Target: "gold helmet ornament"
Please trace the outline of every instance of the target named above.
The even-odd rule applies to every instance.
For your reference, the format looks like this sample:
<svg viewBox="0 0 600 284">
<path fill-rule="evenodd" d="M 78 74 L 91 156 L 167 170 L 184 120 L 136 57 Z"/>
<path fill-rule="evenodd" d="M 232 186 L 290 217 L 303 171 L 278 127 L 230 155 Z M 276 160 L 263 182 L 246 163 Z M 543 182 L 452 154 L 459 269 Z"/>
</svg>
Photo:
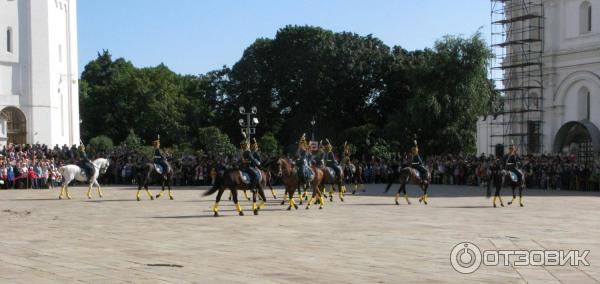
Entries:
<svg viewBox="0 0 600 284">
<path fill-rule="evenodd" d="M 251 150 L 253 151 L 257 151 L 259 148 L 259 144 L 257 142 L 256 138 L 252 138 L 252 143 L 250 145 Z"/>
</svg>

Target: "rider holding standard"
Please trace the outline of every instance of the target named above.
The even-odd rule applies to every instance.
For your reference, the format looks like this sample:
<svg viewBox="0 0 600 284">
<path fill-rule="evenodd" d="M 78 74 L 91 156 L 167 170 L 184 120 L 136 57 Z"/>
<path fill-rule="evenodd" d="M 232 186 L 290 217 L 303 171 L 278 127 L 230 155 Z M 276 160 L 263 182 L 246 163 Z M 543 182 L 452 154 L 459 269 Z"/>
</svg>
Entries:
<svg viewBox="0 0 600 284">
<path fill-rule="evenodd" d="M 309 147 L 306 141 L 305 135 L 303 134 L 298 144 L 298 149 L 297 154 L 298 158 L 296 161 L 297 173 L 301 183 L 308 183 L 310 178 L 311 173 L 309 166 L 309 161 L 311 161 L 311 155 L 309 151 Z"/>
<path fill-rule="evenodd" d="M 332 148 L 333 148 L 329 140 L 327 138 L 323 144 L 323 152 L 321 158 L 325 162 L 325 166 L 333 169 L 337 177 L 341 176 L 341 169 L 338 162 L 335 158 L 333 151 L 332 153 Z"/>
<path fill-rule="evenodd" d="M 83 143 L 81 143 L 78 148 L 79 155 L 80 159 L 80 165 L 81 167 L 84 171 L 88 179 L 91 179 L 95 173 L 95 169 L 94 165 L 89 159 L 85 151 L 85 147 Z"/>
<path fill-rule="evenodd" d="M 251 184 L 255 185 L 258 183 L 259 177 L 258 171 L 255 169 L 260 165 L 260 161 L 255 158 L 255 154 L 251 150 L 251 146 L 245 137 L 240 144 L 242 152 L 241 159 L 242 165 L 241 170 L 246 173 L 251 177 Z M 256 150 L 258 150 L 258 145 L 254 139 L 253 143 Z"/>
<path fill-rule="evenodd" d="M 160 149 L 160 137 L 158 137 L 158 139 L 154 141 L 153 142 L 152 144 L 154 148 L 154 158 L 153 162 L 161 167 L 162 167 L 160 174 L 162 174 L 169 171 L 169 166 L 165 158 Z"/>
<path fill-rule="evenodd" d="M 415 139 L 414 144 L 414 145 L 411 149 L 412 156 L 411 167 L 418 171 L 419 175 L 422 180 L 426 180 L 427 178 L 427 171 L 424 166 L 423 160 L 421 158 L 419 154 L 419 149 L 417 143 Z"/>
</svg>

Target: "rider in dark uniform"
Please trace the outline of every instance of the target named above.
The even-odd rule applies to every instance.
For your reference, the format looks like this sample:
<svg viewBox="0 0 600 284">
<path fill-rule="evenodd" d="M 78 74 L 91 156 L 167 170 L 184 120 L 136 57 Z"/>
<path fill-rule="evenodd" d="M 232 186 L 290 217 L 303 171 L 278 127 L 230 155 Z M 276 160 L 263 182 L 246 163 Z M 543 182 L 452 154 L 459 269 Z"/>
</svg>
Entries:
<svg viewBox="0 0 600 284">
<path fill-rule="evenodd" d="M 297 174 L 301 183 L 308 183 L 310 176 L 309 162 L 311 159 L 311 155 L 309 151 L 309 147 L 306 141 L 304 133 L 298 144 L 298 149 L 297 154 L 298 158 L 295 163 L 297 170 Z"/>
<path fill-rule="evenodd" d="M 252 143 L 250 144 L 250 148 L 252 156 L 254 159 L 256 168 L 260 168 L 261 164 L 261 156 L 259 150 L 259 144 L 258 144 L 256 139 L 254 137 L 252 140 Z"/>
<path fill-rule="evenodd" d="M 80 165 L 81 167 L 84 171 L 88 179 L 90 179 L 95 173 L 95 168 L 93 164 L 89 159 L 85 151 L 85 147 L 83 143 L 81 143 L 78 148 L 79 155 L 80 159 Z"/>
<path fill-rule="evenodd" d="M 158 139 L 154 141 L 153 142 L 154 152 L 153 161 L 154 163 L 159 165 L 163 168 L 161 173 L 167 173 L 169 169 L 169 165 L 166 160 L 160 149 L 160 140 Z"/>
<path fill-rule="evenodd" d="M 519 182 L 523 178 L 521 173 L 519 170 L 521 163 L 520 157 L 518 156 L 516 147 L 512 143 L 509 147 L 508 154 L 504 157 L 504 161 L 505 169 L 506 169 L 512 172 L 517 176 Z"/>
<path fill-rule="evenodd" d="M 260 166 L 260 161 L 256 159 L 251 149 L 247 139 L 244 138 L 240 145 L 242 151 L 241 158 L 242 165 L 241 170 L 246 173 L 251 177 L 251 184 L 256 185 L 258 182 L 259 176 L 256 167 Z M 258 147 L 258 145 L 255 146 Z"/>
<path fill-rule="evenodd" d="M 421 158 L 419 154 L 419 149 L 416 140 L 413 142 L 415 143 L 414 147 L 411 148 L 412 158 L 410 166 L 418 171 L 420 175 L 421 179 L 426 179 L 427 171 L 424 166 L 423 160 Z"/>
<path fill-rule="evenodd" d="M 323 144 L 323 152 L 321 158 L 325 162 L 325 166 L 333 169 L 335 173 L 338 178 L 341 174 L 341 169 L 338 162 L 335 158 L 334 154 L 332 151 L 332 146 L 328 139 L 327 138 Z"/>
</svg>

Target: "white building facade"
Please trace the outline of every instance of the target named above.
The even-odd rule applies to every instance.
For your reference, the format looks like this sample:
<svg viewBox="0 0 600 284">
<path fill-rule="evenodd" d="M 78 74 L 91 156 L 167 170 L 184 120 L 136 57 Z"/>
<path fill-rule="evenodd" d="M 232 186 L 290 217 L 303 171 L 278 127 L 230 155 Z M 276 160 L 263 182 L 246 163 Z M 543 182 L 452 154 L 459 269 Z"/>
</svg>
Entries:
<svg viewBox="0 0 600 284">
<path fill-rule="evenodd" d="M 0 143 L 41 143 L 50 145 L 75 144 L 80 142 L 78 88 L 76 0 L 0 0 L 0 119 L 6 122 L 6 139 L 0 139 Z"/>
<path fill-rule="evenodd" d="M 533 120 L 539 120 L 541 152 L 548 153 L 563 153 L 576 155 L 582 151 L 594 152 L 596 156 L 600 150 L 600 71 L 600 0 L 538 0 L 543 10 L 543 39 L 540 44 L 543 44 L 541 59 L 543 96 L 531 104 L 540 103 L 540 114 L 535 114 Z M 481 118 L 477 124 L 477 147 L 479 153 L 495 154 L 497 144 L 509 144 L 512 139 L 510 133 L 512 129 L 498 121 L 507 120 L 511 109 L 517 112 L 521 110 L 508 106 L 509 112 L 499 116 Z M 504 76 L 510 76 L 510 71 L 504 71 Z M 536 98 L 534 93 L 528 98 Z"/>
</svg>

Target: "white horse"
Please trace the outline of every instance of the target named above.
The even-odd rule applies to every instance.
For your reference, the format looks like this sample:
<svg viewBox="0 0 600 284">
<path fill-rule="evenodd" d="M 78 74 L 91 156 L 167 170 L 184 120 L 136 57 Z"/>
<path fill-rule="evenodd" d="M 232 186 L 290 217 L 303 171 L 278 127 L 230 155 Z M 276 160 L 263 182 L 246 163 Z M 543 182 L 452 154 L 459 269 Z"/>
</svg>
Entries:
<svg viewBox="0 0 600 284">
<path fill-rule="evenodd" d="M 71 181 L 75 180 L 89 183 L 89 188 L 87 194 L 88 198 L 91 199 L 91 194 L 92 186 L 96 184 L 99 196 L 99 198 L 103 196 L 100 186 L 97 180 L 100 175 L 106 173 L 110 163 L 108 159 L 102 158 L 98 158 L 92 162 L 95 168 L 95 173 L 89 180 L 83 171 L 83 169 L 76 165 L 66 165 L 57 169 L 63 178 L 63 182 L 60 193 L 59 198 L 61 200 L 66 192 L 66 198 L 71 199 L 71 197 L 68 191 L 68 185 Z"/>
</svg>

